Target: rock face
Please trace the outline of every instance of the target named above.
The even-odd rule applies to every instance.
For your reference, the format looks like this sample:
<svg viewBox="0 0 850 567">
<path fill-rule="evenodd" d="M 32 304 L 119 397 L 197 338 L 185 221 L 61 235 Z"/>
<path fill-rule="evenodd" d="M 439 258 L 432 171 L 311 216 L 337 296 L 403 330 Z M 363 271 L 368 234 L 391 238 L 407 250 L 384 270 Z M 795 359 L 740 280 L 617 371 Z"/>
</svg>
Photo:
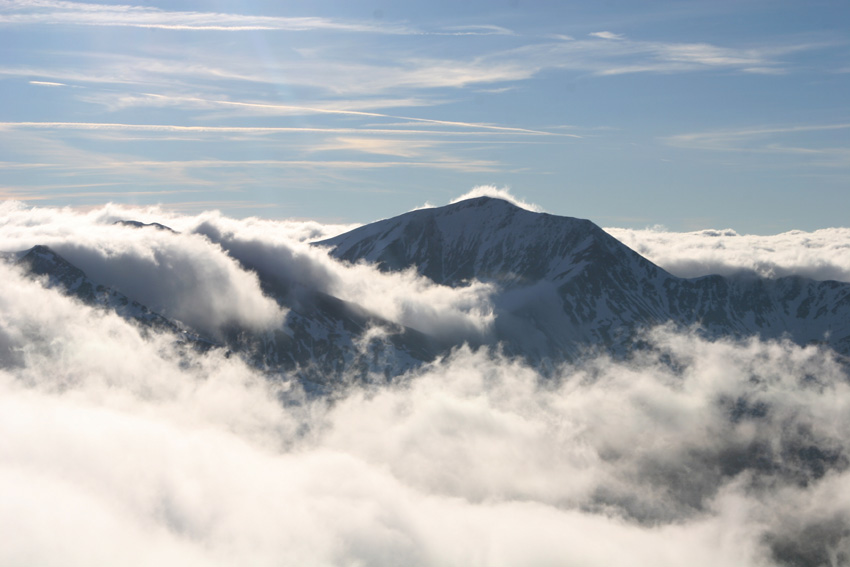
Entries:
<svg viewBox="0 0 850 567">
<path fill-rule="evenodd" d="M 479 344 L 497 346 L 542 368 L 581 356 L 587 349 L 601 349 L 619 357 L 640 346 L 640 330 L 656 325 L 695 326 L 708 337 L 787 338 L 800 344 L 821 343 L 850 356 L 850 284 L 793 277 L 766 279 L 753 276 L 678 278 L 661 269 L 586 220 L 529 212 L 502 200 L 483 197 L 439 208 L 419 210 L 361 227 L 317 244 L 342 261 L 372 263 L 385 272 L 412 269 L 439 284 L 458 288 L 474 280 L 492 283 L 495 289 L 491 299 L 495 316 L 492 330 Z M 259 333 L 237 328 L 230 329 L 216 342 L 161 315 L 118 291 L 90 280 L 85 273 L 44 245 L 14 255 L 18 264 L 49 286 L 93 306 L 109 309 L 149 330 L 171 332 L 199 349 L 223 347 L 271 373 L 289 372 L 321 388 L 344 379 L 388 380 L 458 346 L 445 337 L 429 335 L 409 322 L 407 327 L 381 318 L 360 306 L 297 283 L 282 280 L 259 265 L 241 264 L 258 275 L 265 293 L 289 311 L 283 327 Z"/>
<path fill-rule="evenodd" d="M 219 341 L 204 337 L 179 322 L 173 321 L 114 289 L 91 280 L 85 273 L 47 246 L 39 245 L 8 256 L 33 277 L 42 278 L 45 286 L 77 299 L 90 306 L 110 310 L 139 325 L 144 332 L 166 332 L 198 351 L 220 348 L 242 356 L 252 364 L 273 374 L 284 372 L 294 373 L 309 386 L 324 390 L 328 384 L 344 379 L 388 379 L 433 358 L 446 347 L 414 330 L 397 325 L 373 315 L 359 307 L 323 293 L 305 289 L 283 289 L 268 279 L 263 281 L 266 293 L 289 310 L 285 325 L 281 328 L 259 333 L 237 328 L 228 329 Z"/>
<path fill-rule="evenodd" d="M 185 332 L 181 327 L 159 314 L 152 311 L 147 307 L 129 298 L 118 291 L 90 280 L 85 273 L 47 246 L 39 245 L 18 254 L 17 264 L 21 266 L 31 275 L 45 277 L 45 286 L 57 289 L 68 295 L 75 297 L 87 305 L 110 309 L 127 319 L 133 320 L 149 328 L 169 331 L 184 334 Z"/>
<path fill-rule="evenodd" d="M 482 197 L 439 208 L 419 210 L 368 225 L 316 244 L 329 247 L 332 255 L 342 260 L 370 262 L 387 271 L 412 268 L 438 283 L 457 287 L 472 279 L 493 282 L 501 287 L 496 297 L 496 336 L 510 352 L 534 360 L 548 358 L 556 361 L 575 356 L 588 345 L 619 351 L 627 348 L 640 328 L 669 322 L 684 326 L 699 325 L 708 336 L 788 338 L 798 343 L 825 342 L 843 354 L 850 354 L 850 284 L 831 281 L 819 282 L 799 277 L 765 279 L 752 276 L 725 277 L 713 276 L 689 279 L 676 278 L 604 232 L 590 221 L 527 211 L 502 200 Z"/>
</svg>

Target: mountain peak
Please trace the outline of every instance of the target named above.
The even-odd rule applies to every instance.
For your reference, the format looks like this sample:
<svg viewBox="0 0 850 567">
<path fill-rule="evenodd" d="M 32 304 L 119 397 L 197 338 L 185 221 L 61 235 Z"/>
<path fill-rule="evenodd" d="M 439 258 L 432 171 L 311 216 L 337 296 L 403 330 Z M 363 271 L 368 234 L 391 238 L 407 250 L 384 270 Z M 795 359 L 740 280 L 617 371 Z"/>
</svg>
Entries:
<svg viewBox="0 0 850 567">
<path fill-rule="evenodd" d="M 148 227 L 166 231 L 173 233 L 176 233 L 176 231 L 169 227 L 165 225 L 155 222 L 149 223 L 144 223 L 140 221 L 130 220 L 116 220 L 113 224 L 126 226 L 134 228 L 146 228 Z"/>
<path fill-rule="evenodd" d="M 63 283 L 67 287 L 84 279 L 85 275 L 81 270 L 70 263 L 49 247 L 45 245 L 35 245 L 31 249 L 18 253 L 18 265 L 25 265 L 30 273 L 37 275 L 48 275 L 52 278 Z"/>
<path fill-rule="evenodd" d="M 504 199 L 482 196 L 435 208 L 421 209 L 368 225 L 316 244 L 331 247 L 331 255 L 351 262 L 363 260 L 376 264 L 383 271 L 397 271 L 414 267 L 421 274 L 440 284 L 456 286 L 473 279 L 507 284 L 537 281 L 543 279 L 559 280 L 586 264 L 588 254 L 604 255 L 608 254 L 631 255 L 638 261 L 651 264 L 611 237 L 591 221 L 528 211 Z"/>
<path fill-rule="evenodd" d="M 437 208 L 442 209 L 458 209 L 478 207 L 490 207 L 510 209 L 526 210 L 503 198 L 487 196 L 480 196 L 453 202 L 448 205 Z"/>
</svg>

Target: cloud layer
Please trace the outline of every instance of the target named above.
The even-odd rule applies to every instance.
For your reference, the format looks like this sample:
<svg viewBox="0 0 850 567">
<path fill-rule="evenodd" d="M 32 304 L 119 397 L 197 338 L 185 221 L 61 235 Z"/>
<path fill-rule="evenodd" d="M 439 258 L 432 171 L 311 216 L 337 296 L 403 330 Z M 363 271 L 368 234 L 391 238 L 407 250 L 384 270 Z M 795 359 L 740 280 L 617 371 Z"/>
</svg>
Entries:
<svg viewBox="0 0 850 567">
<path fill-rule="evenodd" d="M 0 564 L 129 565 L 497 565 L 839 565 L 850 558 L 850 378 L 846 365 L 827 351 L 780 342 L 711 342 L 663 327 L 647 332 L 648 349 L 623 362 L 598 355 L 541 375 L 534 369 L 489 351 L 465 348 L 381 387 L 349 386 L 332 400 L 309 397 L 286 374 L 270 378 L 216 348 L 202 354 L 185 348 L 170 335 L 146 333 L 116 316 L 83 305 L 0 263 L 0 518 Z M 86 213 L 6 204 L 0 210 L 0 249 L 13 250 L 46 243 L 124 290 L 150 288 L 150 299 L 211 330 L 234 321 L 260 328 L 277 325 L 285 314 L 259 287 L 257 269 L 291 286 L 313 287 L 361 303 L 395 321 L 414 322 L 457 334 L 483 332 L 488 322 L 486 288 L 452 290 L 430 285 L 411 274 L 391 275 L 331 261 L 307 241 L 345 229 L 312 223 L 231 219 L 215 213 L 181 217 L 155 209 L 100 208 Z M 793 269 L 791 250 L 827 249 L 839 233 L 805 237 L 797 233 L 771 237 L 790 248 L 772 262 Z M 655 232 L 658 247 L 682 239 L 680 259 L 710 239 L 747 239 L 732 233 L 679 235 Z M 741 247 L 717 248 L 714 264 L 741 268 Z M 129 217 L 166 224 L 180 233 L 112 224 Z"/>
<path fill-rule="evenodd" d="M 606 227 L 607 232 L 647 258 L 679 277 L 697 277 L 712 274 L 728 275 L 747 270 L 768 277 L 799 275 L 818 280 L 832 280 L 850 282 L 850 228 L 830 228 L 811 232 L 795 231 L 766 236 L 739 234 L 731 229 L 676 233 L 660 229 L 637 230 Z"/>
<path fill-rule="evenodd" d="M 488 332 L 493 322 L 490 286 L 477 283 L 461 288 L 441 287 L 413 273 L 385 274 L 368 265 L 347 265 L 329 258 L 325 251 L 308 244 L 349 229 L 351 225 L 322 225 L 313 221 L 269 221 L 253 218 L 238 220 L 211 213 L 183 217 L 157 209 L 129 209 L 110 205 L 84 214 L 68 210 L 29 207 L 10 201 L 0 206 L 0 251 L 22 251 L 39 244 L 48 245 L 98 283 L 106 284 L 162 314 L 215 339 L 234 327 L 257 331 L 280 329 L 285 323 L 286 310 L 262 290 L 261 280 L 292 293 L 304 289 L 325 293 L 354 304 L 387 321 L 455 341 L 478 340 Z M 177 232 L 144 228 L 140 229 L 114 223 L 128 219 L 167 224 Z"/>
<path fill-rule="evenodd" d="M 532 565 L 574 563 L 585 565 L 819 565 L 848 558 L 848 452 L 850 401 L 846 369 L 821 350 L 778 343 L 717 344 L 661 328 L 647 337 L 656 349 L 625 363 L 597 357 L 543 379 L 532 369 L 492 354 L 463 349 L 384 388 L 354 388 L 335 402 L 305 398 L 284 376 L 270 382 L 235 358 L 214 350 L 203 355 L 181 351 L 167 335 L 144 336 L 122 319 L 84 307 L 0 265 L 4 285 L 0 291 L 0 495 L 0 525 L 7 537 L 0 549 L 0 564 L 95 565 L 357 564 L 380 565 Z"/>
</svg>

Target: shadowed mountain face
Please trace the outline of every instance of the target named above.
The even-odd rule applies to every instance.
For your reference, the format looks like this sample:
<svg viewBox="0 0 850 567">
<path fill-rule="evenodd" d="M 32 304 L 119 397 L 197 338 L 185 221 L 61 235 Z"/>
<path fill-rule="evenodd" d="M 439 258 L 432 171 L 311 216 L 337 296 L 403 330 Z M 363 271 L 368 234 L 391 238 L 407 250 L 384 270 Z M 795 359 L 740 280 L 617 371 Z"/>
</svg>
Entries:
<svg viewBox="0 0 850 567">
<path fill-rule="evenodd" d="M 789 338 L 798 343 L 825 342 L 843 354 L 850 354 L 850 285 L 837 282 L 818 282 L 798 277 L 766 279 L 749 276 L 731 277 L 709 276 L 692 279 L 677 278 L 648 261 L 589 221 L 526 211 L 502 200 L 482 197 L 439 208 L 419 210 L 368 225 L 316 244 L 329 247 L 332 255 L 342 260 L 374 262 L 382 271 L 413 269 L 438 283 L 455 287 L 473 279 L 497 283 L 501 290 L 494 299 L 497 311 L 496 336 L 512 354 L 556 360 L 573 357 L 587 346 L 604 347 L 620 353 L 627 348 L 640 328 L 670 322 L 682 326 L 699 325 L 708 336 Z"/>
<path fill-rule="evenodd" d="M 526 211 L 502 200 L 482 197 L 444 207 L 421 210 L 367 225 L 318 244 L 343 261 L 372 263 L 385 272 L 412 269 L 439 284 L 458 288 L 474 280 L 492 283 L 493 326 L 477 344 L 499 346 L 507 353 L 542 367 L 580 357 L 587 349 L 601 349 L 619 357 L 640 346 L 640 330 L 656 325 L 697 326 L 706 337 L 737 337 L 788 338 L 800 344 L 825 343 L 844 355 L 850 354 L 850 284 L 793 277 L 774 279 L 709 276 L 692 279 L 676 278 L 617 241 L 590 221 Z M 270 372 L 295 371 L 312 382 L 330 383 L 344 376 L 392 378 L 458 346 L 454 339 L 422 331 L 413 320 L 401 325 L 295 279 L 289 280 L 274 269 L 274 259 L 258 259 L 235 249 L 229 252 L 245 269 L 256 273 L 266 294 L 289 312 L 283 327 L 259 332 L 235 327 L 227 329 L 218 343 Z M 17 255 L 18 263 L 53 286 L 91 305 L 107 308 L 146 327 L 177 332 L 206 348 L 214 343 L 182 324 L 155 312 L 117 290 L 92 281 L 83 272 L 47 247 L 38 246 Z"/>
<path fill-rule="evenodd" d="M 503 200 L 482 197 L 439 208 L 418 210 L 364 226 L 317 244 L 331 247 L 334 257 L 350 261 L 365 260 L 386 271 L 401 270 L 413 267 L 421 274 L 440 284 L 456 286 L 473 279 L 498 282 L 510 287 L 537 282 L 544 279 L 555 282 L 562 281 L 591 264 L 602 268 L 629 261 L 652 277 L 663 271 L 621 244 L 590 221 L 527 211 Z"/>
<path fill-rule="evenodd" d="M 17 264 L 32 276 L 42 278 L 46 287 L 55 289 L 92 307 L 109 310 L 139 325 L 144 332 L 170 332 L 181 341 L 200 351 L 218 347 L 241 355 L 256 367 L 275 373 L 283 371 L 294 372 L 310 386 L 322 386 L 343 376 L 363 378 L 370 376 L 388 379 L 424 362 L 434 359 L 445 346 L 414 330 L 395 325 L 371 314 L 357 306 L 328 295 L 294 285 L 284 286 L 267 274 L 261 274 L 265 292 L 289 310 L 284 327 L 259 333 L 232 326 L 218 341 L 202 336 L 182 323 L 169 319 L 114 289 L 91 280 L 85 273 L 47 246 L 40 245 L 13 255 Z"/>
<path fill-rule="evenodd" d="M 149 328 L 181 334 L 185 334 L 183 329 L 171 321 L 138 302 L 131 299 L 118 291 L 90 280 L 85 273 L 47 246 L 39 245 L 19 254 L 17 263 L 34 276 L 43 276 L 47 287 L 56 288 L 90 306 L 110 309 L 126 319 L 134 320 Z"/>
</svg>

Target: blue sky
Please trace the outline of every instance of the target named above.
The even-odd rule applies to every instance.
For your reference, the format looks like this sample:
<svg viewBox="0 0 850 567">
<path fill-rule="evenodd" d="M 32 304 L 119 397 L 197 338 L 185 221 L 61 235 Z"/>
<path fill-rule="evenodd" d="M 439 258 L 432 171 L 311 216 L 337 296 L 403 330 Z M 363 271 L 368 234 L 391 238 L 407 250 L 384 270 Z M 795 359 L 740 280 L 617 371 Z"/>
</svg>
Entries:
<svg viewBox="0 0 850 567">
<path fill-rule="evenodd" d="M 84 3 L 48 0 L 0 0 L 0 198 L 42 206 L 89 207 L 107 202 L 164 206 L 188 212 L 214 208 L 238 217 L 309 218 L 335 222 L 365 222 L 401 213 L 427 202 L 440 205 L 480 184 L 504 187 L 553 213 L 592 219 L 600 225 L 639 228 L 661 224 L 674 231 L 724 227 L 760 234 L 848 225 L 850 198 L 850 3 L 843 1 L 649 1 L 645 2 L 465 1 L 392 2 L 372 1 L 166 1 Z"/>
</svg>

